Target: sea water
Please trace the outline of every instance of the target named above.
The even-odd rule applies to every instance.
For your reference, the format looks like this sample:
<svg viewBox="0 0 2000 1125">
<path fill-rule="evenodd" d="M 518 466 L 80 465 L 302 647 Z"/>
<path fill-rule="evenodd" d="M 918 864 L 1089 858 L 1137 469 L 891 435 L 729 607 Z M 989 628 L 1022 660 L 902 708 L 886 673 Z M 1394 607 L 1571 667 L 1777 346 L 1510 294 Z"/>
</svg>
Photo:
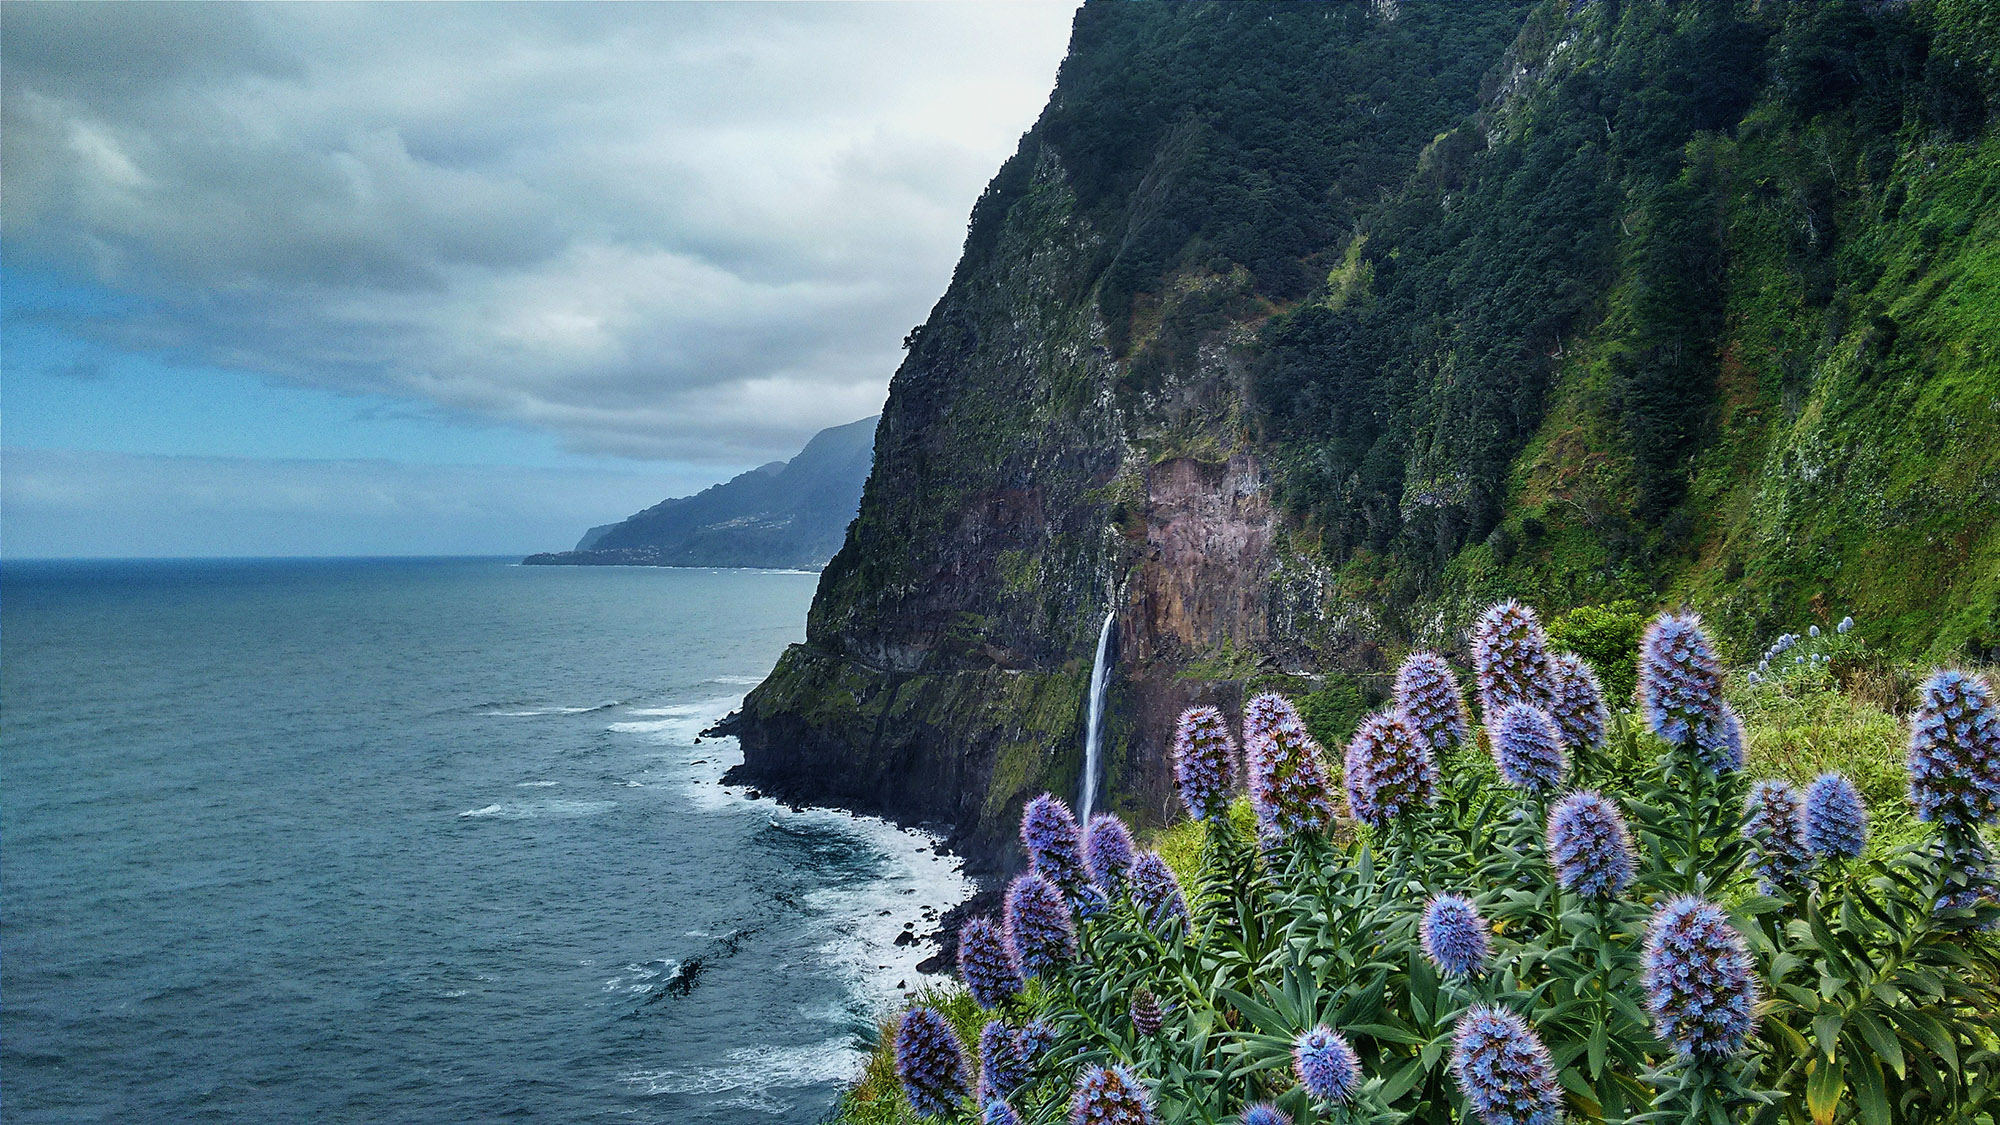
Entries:
<svg viewBox="0 0 2000 1125">
<path fill-rule="evenodd" d="M 819 1121 L 887 1005 L 922 983 L 914 967 L 931 949 L 895 942 L 970 891 L 930 836 L 822 809 L 794 811 L 719 784 L 738 754 L 733 740 L 696 737 L 736 705 L 801 630 L 816 577 L 798 573 L 513 565 L 509 559 L 184 562 L 5 563 L 0 573 L 0 1100 L 8 1121 Z"/>
</svg>

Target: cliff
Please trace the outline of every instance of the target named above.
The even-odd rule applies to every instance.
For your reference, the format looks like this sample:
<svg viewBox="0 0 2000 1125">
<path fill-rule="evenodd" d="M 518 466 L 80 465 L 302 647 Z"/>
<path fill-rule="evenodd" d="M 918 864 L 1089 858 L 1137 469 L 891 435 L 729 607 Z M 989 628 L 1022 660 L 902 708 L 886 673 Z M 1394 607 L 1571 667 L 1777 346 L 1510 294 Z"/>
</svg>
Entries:
<svg viewBox="0 0 2000 1125">
<path fill-rule="evenodd" d="M 768 463 L 691 497 L 666 500 L 619 523 L 590 529 L 573 551 L 532 555 L 523 562 L 529 565 L 631 565 L 820 568 L 841 545 L 848 523 L 853 519 L 872 460 L 875 417 L 820 431 L 791 461 Z"/>
<path fill-rule="evenodd" d="M 1872 643 L 1906 654 L 1983 654 L 2000 637 L 2000 157 L 1994 133 L 1996 16 L 1973 3 L 1377 3 L 1367 5 L 1087 4 L 1048 107 L 974 208 L 961 265 L 894 376 L 859 514 L 822 578 L 806 634 L 744 704 L 742 779 L 783 795 L 950 823 L 971 855 L 1006 865 L 1019 804 L 1036 791 L 1075 792 L 1088 667 L 1103 615 L 1117 615 L 1104 792 L 1109 806 L 1143 823 L 1169 817 L 1168 732 L 1181 707 L 1270 687 L 1294 692 L 1329 739 L 1377 694 L 1394 648 L 1419 641 L 1451 647 L 1474 606 L 1501 593 L 1524 594 L 1546 612 L 1609 600 L 1697 604 L 1742 653 L 1779 626 L 1852 611 Z"/>
</svg>

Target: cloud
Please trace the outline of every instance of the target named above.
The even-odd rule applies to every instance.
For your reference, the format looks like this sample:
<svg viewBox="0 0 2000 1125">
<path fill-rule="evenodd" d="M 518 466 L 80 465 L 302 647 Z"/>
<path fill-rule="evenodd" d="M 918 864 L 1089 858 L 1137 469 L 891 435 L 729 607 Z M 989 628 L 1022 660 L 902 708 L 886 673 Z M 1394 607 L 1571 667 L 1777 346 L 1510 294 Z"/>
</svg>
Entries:
<svg viewBox="0 0 2000 1125">
<path fill-rule="evenodd" d="M 948 280 L 971 203 L 1047 97 L 1071 14 L 1063 5 L 195 5 L 43 3 L 0 7 L 5 120 L 0 122 L 0 239 L 10 271 L 35 270 L 114 293 L 118 306 L 31 310 L 97 351 L 247 371 L 306 386 L 423 400 L 467 417 L 548 428 L 578 452 L 729 463 L 788 455 L 813 431 L 878 409 L 906 329 L 921 320 Z"/>
<path fill-rule="evenodd" d="M 587 526 L 619 520 L 670 495 L 688 495 L 711 481 L 694 466 L 622 473 L 589 469 L 416 465 L 385 461 L 181 457 L 9 448 L 0 457 L 0 551 L 8 557 L 95 557 L 518 554 L 570 548 Z"/>
</svg>

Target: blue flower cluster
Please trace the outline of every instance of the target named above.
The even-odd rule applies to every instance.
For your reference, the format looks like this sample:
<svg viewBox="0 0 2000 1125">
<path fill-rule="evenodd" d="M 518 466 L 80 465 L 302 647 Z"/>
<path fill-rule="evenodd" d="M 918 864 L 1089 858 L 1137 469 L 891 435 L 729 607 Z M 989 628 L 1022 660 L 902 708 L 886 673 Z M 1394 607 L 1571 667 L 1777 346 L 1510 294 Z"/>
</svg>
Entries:
<svg viewBox="0 0 2000 1125">
<path fill-rule="evenodd" d="M 1020 1118 L 1008 1103 L 1001 1099 L 994 1098 L 986 1100 L 982 1112 L 981 1125 L 1022 1125 Z"/>
<path fill-rule="evenodd" d="M 1567 771 L 1567 763 L 1560 736 L 1546 713 L 1536 708 L 1519 704 L 1509 704 L 1499 711 L 1489 730 L 1492 750 L 1501 778 L 1510 785 L 1538 795 L 1550 795 L 1560 786 Z"/>
<path fill-rule="evenodd" d="M 1313 1098 L 1335 1104 L 1345 1103 L 1360 1086 L 1362 1078 L 1360 1059 L 1345 1037 L 1321 1024 L 1301 1034 L 1294 1043 L 1294 1069 L 1300 1083 Z"/>
<path fill-rule="evenodd" d="M 1658 1036 L 1682 1055 L 1710 1059 L 1726 1058 L 1741 1050 L 1753 1028 L 1757 990 L 1747 946 L 1721 907 L 1693 895 L 1669 900 L 1657 908 L 1649 924 L 1642 957 L 1642 982 Z"/>
<path fill-rule="evenodd" d="M 1037 1017 L 1026 1024 L 1019 1033 L 1019 1040 L 1024 1055 L 1031 1063 L 1041 1058 L 1053 1045 L 1056 1039 L 1056 1031 L 1054 1025 L 1044 1018 Z"/>
<path fill-rule="evenodd" d="M 1177 722 L 1173 750 L 1174 772 L 1180 796 L 1190 815 L 1197 820 L 1218 821 L 1226 817 L 1229 797 L 1237 772 L 1238 748 L 1221 711 L 1210 705 L 1185 710 Z"/>
<path fill-rule="evenodd" d="M 1936 671 L 1921 688 L 1919 709 L 1912 715 L 1908 754 L 1910 795 L 1920 819 L 1968 829 L 1993 820 L 2000 811 L 2000 719 L 1993 702 L 1993 688 L 1980 676 L 1953 669 Z"/>
<path fill-rule="evenodd" d="M 1353 817 L 1379 830 L 1432 801 L 1438 776 L 1429 745 L 1399 714 L 1383 710 L 1362 720 L 1346 751 L 1344 761 L 1344 784 Z"/>
<path fill-rule="evenodd" d="M 1099 813 L 1091 817 L 1085 841 L 1084 853 L 1085 863 L 1093 881 L 1106 895 L 1116 895 L 1122 891 L 1134 856 L 1134 844 L 1129 831 L 1122 820 L 1113 814 Z"/>
<path fill-rule="evenodd" d="M 1123 1066 L 1115 1065 L 1110 1067 L 1090 1066 L 1079 1075 L 1071 1106 L 1071 1118 L 1074 1125 L 1154 1125 L 1150 1094 L 1131 1070 Z"/>
<path fill-rule="evenodd" d="M 1186 900 L 1180 883 L 1171 868 L 1158 853 L 1150 850 L 1141 852 L 1133 863 L 1131 874 L 1133 899 L 1149 925 L 1158 927 L 1173 919 L 1185 920 L 1187 916 Z"/>
<path fill-rule="evenodd" d="M 1026 975 L 1033 976 L 1046 972 L 1072 959 L 1076 951 L 1076 930 L 1070 906 L 1055 885 L 1037 873 L 1025 872 L 1014 879 L 1007 890 L 1004 901 L 1004 922 L 1009 942 L 1015 952 L 1017 962 Z"/>
<path fill-rule="evenodd" d="M 1777 779 L 1764 779 L 1753 784 L 1745 800 L 1743 835 L 1754 842 L 1761 889 L 1768 893 L 1799 885 L 1812 866 L 1812 853 L 1807 840 L 1806 810 L 1803 798 L 1790 783 Z"/>
<path fill-rule="evenodd" d="M 1594 671 L 1584 659 L 1573 653 L 1560 653 L 1553 658 L 1553 685 L 1549 713 L 1564 743 L 1573 750 L 1581 751 L 1603 746 L 1610 718 L 1600 683 Z"/>
<path fill-rule="evenodd" d="M 1441 894 L 1432 898 L 1427 905 L 1420 926 L 1421 945 L 1426 955 L 1441 972 L 1449 976 L 1470 976 L 1483 970 L 1489 953 L 1489 927 L 1470 898 L 1458 895 Z"/>
<path fill-rule="evenodd" d="M 982 1008 L 991 1009 L 1021 992 L 1024 984 L 1020 966 L 1010 943 L 990 918 L 976 917 L 967 921 L 959 931 L 958 957 L 961 976 L 975 1002 Z"/>
<path fill-rule="evenodd" d="M 1242 1125 L 1293 1125 L 1292 1118 L 1274 1105 L 1268 1102 L 1254 1104 L 1246 1108 L 1242 1116 Z"/>
<path fill-rule="evenodd" d="M 1615 803 L 1593 791 L 1581 791 L 1564 798 L 1550 813 L 1546 828 L 1548 852 L 1560 886 L 1586 899 L 1607 899 L 1618 895 L 1632 882 L 1636 869 L 1636 851 L 1627 823 Z"/>
<path fill-rule="evenodd" d="M 1433 754 L 1442 754 L 1465 742 L 1469 736 L 1469 720 L 1459 685 L 1449 665 L 1441 655 L 1433 652 L 1417 652 L 1406 658 L 1399 667 L 1394 689 L 1394 703 L 1399 716 L 1422 739 Z"/>
<path fill-rule="evenodd" d="M 1031 1075 L 1030 1062 L 1022 1046 L 1019 1033 L 1000 1020 L 989 1020 L 982 1029 L 980 1040 L 980 1075 L 976 1100 L 982 1104 L 996 1098 L 1004 1099 L 1027 1083 Z"/>
<path fill-rule="evenodd" d="M 1323 833 L 1333 822 L 1334 810 L 1320 748 L 1290 702 L 1272 693 L 1255 697 L 1245 709 L 1245 747 L 1249 794 L 1263 835 L 1274 841 L 1299 833 Z"/>
<path fill-rule="evenodd" d="M 1090 880 L 1083 861 L 1081 829 L 1067 803 L 1045 792 L 1028 802 L 1023 811 L 1020 833 L 1024 849 L 1034 870 L 1061 890 L 1065 896 L 1076 899 Z"/>
<path fill-rule="evenodd" d="M 1857 859 L 1864 851 L 1869 833 L 1868 813 L 1862 797 L 1854 783 L 1840 772 L 1829 772 L 1815 779 L 1808 788 L 1805 799 L 1806 835 L 1808 846 L 1815 855 L 1826 858 Z"/>
<path fill-rule="evenodd" d="M 1720 665 L 1695 615 L 1662 614 L 1648 625 L 1641 639 L 1638 673 L 1638 702 L 1654 732 L 1670 743 L 1681 747 L 1693 741 L 1704 727 L 1719 719 L 1723 679 Z"/>
<path fill-rule="evenodd" d="M 915 1007 L 905 1014 L 899 1027 L 895 1047 L 897 1070 L 910 1106 L 920 1117 L 952 1115 L 969 1092 L 967 1085 L 968 1067 L 962 1046 L 954 1030 L 942 1014 L 930 1007 Z"/>
<path fill-rule="evenodd" d="M 1551 1056 L 1537 1034 L 1515 1013 L 1494 1005 L 1477 1005 L 1466 1010 L 1456 1024 L 1451 1066 L 1458 1085 L 1476 1116 L 1487 1125 L 1557 1125 L 1561 1118 L 1562 1101 Z"/>
<path fill-rule="evenodd" d="M 1745 732 L 1740 718 L 1730 705 L 1725 702 L 1718 706 L 1716 717 L 1696 730 L 1694 745 L 1695 757 L 1702 767 L 1715 774 L 1733 773 L 1743 768 L 1746 758 Z"/>
<path fill-rule="evenodd" d="M 1481 708 L 1488 721 L 1506 706 L 1520 704 L 1547 710 L 1550 704 L 1551 669 L 1547 639 L 1533 610 L 1509 598 L 1488 608 L 1476 622 L 1470 635 L 1475 677 Z"/>
</svg>

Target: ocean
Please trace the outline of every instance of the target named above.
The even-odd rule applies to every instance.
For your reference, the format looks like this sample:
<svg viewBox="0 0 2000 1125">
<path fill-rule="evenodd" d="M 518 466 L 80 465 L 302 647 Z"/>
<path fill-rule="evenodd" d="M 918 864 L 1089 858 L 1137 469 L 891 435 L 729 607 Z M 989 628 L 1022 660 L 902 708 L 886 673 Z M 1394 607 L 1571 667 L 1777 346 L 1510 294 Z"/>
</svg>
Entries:
<svg viewBox="0 0 2000 1125">
<path fill-rule="evenodd" d="M 861 1045 L 886 1006 L 921 982 L 914 966 L 935 949 L 895 939 L 923 933 L 972 887 L 931 836 L 835 811 L 791 810 L 719 784 L 736 744 L 696 735 L 733 708 L 801 632 L 817 576 L 802 573 L 514 565 L 510 559 L 8 562 L 0 566 L 0 1100 L 8 1121 L 310 1121 L 819 1122 L 862 1061 Z"/>
</svg>

